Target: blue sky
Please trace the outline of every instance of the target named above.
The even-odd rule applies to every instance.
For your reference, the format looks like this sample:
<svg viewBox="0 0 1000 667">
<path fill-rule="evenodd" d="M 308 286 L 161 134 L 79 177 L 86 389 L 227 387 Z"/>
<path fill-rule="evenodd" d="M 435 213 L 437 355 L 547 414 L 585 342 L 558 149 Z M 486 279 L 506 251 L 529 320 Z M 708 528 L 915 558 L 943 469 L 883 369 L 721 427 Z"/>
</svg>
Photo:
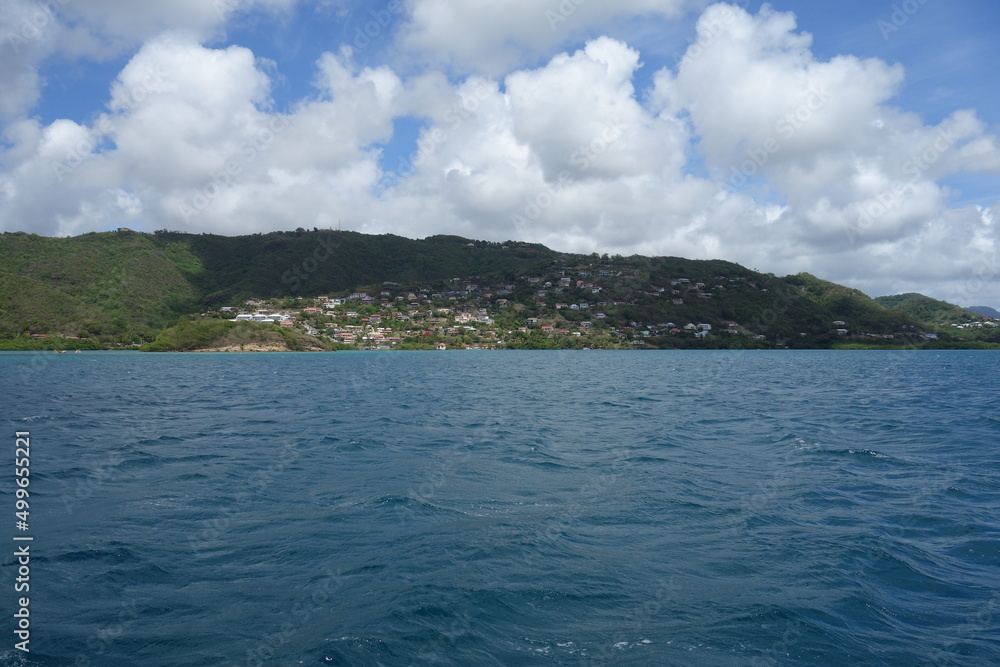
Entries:
<svg viewBox="0 0 1000 667">
<path fill-rule="evenodd" d="M 966 305 L 999 305 L 1000 127 L 999 42 L 1000 5 L 985 0 L 821 3 L 798 1 L 712 3 L 701 0 L 412 0 L 385 2 L 270 0 L 156 0 L 136 6 L 115 0 L 59 1 L 9 0 L 0 20 L 0 230 L 70 235 L 122 226 L 235 234 L 319 225 L 420 237 L 443 232 L 496 240 L 519 238 L 566 250 L 719 257 L 780 274 L 807 271 L 877 294 L 918 291 Z"/>
</svg>

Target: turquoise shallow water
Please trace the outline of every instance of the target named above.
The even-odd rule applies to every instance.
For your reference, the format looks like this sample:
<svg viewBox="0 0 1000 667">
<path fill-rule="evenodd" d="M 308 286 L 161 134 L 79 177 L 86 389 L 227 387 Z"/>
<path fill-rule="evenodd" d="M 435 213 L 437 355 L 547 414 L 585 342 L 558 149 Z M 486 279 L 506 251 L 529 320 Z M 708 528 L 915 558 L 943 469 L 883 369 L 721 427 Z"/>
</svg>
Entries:
<svg viewBox="0 0 1000 667">
<path fill-rule="evenodd" d="M 13 651 L 15 559 L 4 557 L 1 605 L 7 620 L 0 665 L 1000 665 L 1000 356 L 992 352 L 509 352 L 145 355 L 136 353 L 0 354 L 1 419 L 11 448 L 0 499 L 13 515 L 13 433 L 31 431 L 32 653 Z"/>
</svg>

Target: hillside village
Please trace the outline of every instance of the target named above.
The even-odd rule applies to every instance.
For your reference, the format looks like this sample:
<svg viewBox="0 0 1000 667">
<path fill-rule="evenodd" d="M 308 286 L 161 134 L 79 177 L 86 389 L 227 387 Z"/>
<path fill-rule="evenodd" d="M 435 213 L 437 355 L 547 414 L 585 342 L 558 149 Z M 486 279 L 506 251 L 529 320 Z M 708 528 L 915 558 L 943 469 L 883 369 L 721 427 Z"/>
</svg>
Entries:
<svg viewBox="0 0 1000 667">
<path fill-rule="evenodd" d="M 746 319 L 718 317 L 718 312 L 736 311 L 718 305 L 753 302 L 752 296 L 769 294 L 768 277 L 757 274 L 692 278 L 680 276 L 634 289 L 646 276 L 632 267 L 617 268 L 612 264 L 593 263 L 581 265 L 558 265 L 538 275 L 521 275 L 512 280 L 476 280 L 455 278 L 438 284 L 408 285 L 387 281 L 374 288 L 312 298 L 252 299 L 204 315 L 298 328 L 311 335 L 329 338 L 341 349 L 541 349 L 554 348 L 589 349 L 795 346 L 796 337 L 811 348 L 819 337 L 834 340 L 914 342 L 936 340 L 939 334 L 915 329 L 853 331 L 848 320 L 831 320 L 789 337 L 773 333 L 783 314 L 772 309 Z M 963 323 L 962 327 L 995 327 L 999 322 L 984 317 L 981 322 Z M 634 319 L 639 311 L 663 313 L 654 322 Z"/>
<path fill-rule="evenodd" d="M 780 277 L 723 260 L 561 253 L 533 243 L 478 241 L 445 235 L 416 240 L 389 235 L 302 229 L 234 237 L 162 231 L 150 234 L 124 230 L 65 238 L 48 238 L 20 233 L 0 234 L 0 349 L 118 349 L 183 350 L 249 346 L 298 349 L 650 349 L 893 347 L 1000 347 L 999 320 L 914 293 L 872 298 L 859 291 L 804 273 Z"/>
</svg>

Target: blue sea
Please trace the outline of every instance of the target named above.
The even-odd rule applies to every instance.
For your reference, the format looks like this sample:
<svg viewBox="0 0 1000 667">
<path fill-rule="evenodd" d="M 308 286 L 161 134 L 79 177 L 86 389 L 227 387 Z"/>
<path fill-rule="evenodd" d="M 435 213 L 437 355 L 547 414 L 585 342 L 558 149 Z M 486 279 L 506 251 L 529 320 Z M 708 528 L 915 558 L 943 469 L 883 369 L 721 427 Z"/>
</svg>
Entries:
<svg viewBox="0 0 1000 667">
<path fill-rule="evenodd" d="M 105 666 L 554 665 L 1000 665 L 1000 353 L 831 351 L 491 352 L 464 351 L 223 354 L 0 353 L 6 452 L 0 498 L 9 513 L 2 578 L 0 664 Z M 16 619 L 14 536 L 30 541 L 30 654 L 14 648 Z M 30 529 L 15 529 L 14 433 L 30 432 Z"/>
</svg>

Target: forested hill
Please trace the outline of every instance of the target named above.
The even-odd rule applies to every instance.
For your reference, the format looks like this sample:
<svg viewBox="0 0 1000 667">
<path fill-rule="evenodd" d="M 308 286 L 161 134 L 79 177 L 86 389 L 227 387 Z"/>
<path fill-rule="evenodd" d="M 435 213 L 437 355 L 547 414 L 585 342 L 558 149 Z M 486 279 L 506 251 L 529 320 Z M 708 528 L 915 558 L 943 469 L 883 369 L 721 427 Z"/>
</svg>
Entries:
<svg viewBox="0 0 1000 667">
<path fill-rule="evenodd" d="M 891 309 L 856 290 L 803 274 L 785 277 L 762 274 L 727 261 L 662 257 L 561 254 L 540 245 L 514 241 L 495 243 L 444 235 L 415 240 L 389 235 L 303 229 L 233 237 L 162 231 L 150 234 L 125 230 L 54 239 L 23 233 L 0 233 L 0 349 L 25 349 L 22 343 L 42 336 L 79 337 L 94 346 L 112 347 L 148 341 L 184 316 L 201 313 L 216 317 L 223 306 L 242 307 L 248 299 L 268 300 L 269 307 L 303 312 L 312 296 L 347 297 L 353 292 L 371 293 L 367 307 L 374 314 L 405 319 L 432 318 L 435 310 L 487 319 L 485 328 L 515 331 L 531 324 L 558 332 L 582 322 L 591 330 L 628 338 L 641 335 L 646 346 L 733 345 L 823 347 L 847 342 L 922 341 L 928 331 L 951 335 L 938 316 L 899 306 L 921 302 L 912 295 L 886 300 Z M 708 326 L 700 331 L 725 331 L 706 340 L 684 330 L 686 325 Z M 453 322 L 437 322 L 431 328 L 448 328 Z"/>
<path fill-rule="evenodd" d="M 248 298 L 309 297 L 387 281 L 420 281 L 496 273 L 517 273 L 553 259 L 558 254 L 540 245 L 512 242 L 504 244 L 473 241 L 451 236 L 437 236 L 418 241 L 391 235 L 368 235 L 347 231 L 298 231 L 232 237 L 162 231 L 151 234 L 128 231 L 84 234 L 76 237 L 52 238 L 23 233 L 0 233 L 0 336 L 16 335 L 25 331 L 85 336 L 140 332 L 147 337 L 184 314 Z"/>
<path fill-rule="evenodd" d="M 970 321 L 981 319 L 981 314 L 943 301 L 937 300 L 918 293 L 908 293 L 898 295 L 878 297 L 874 300 L 889 309 L 905 313 L 923 321 L 933 323 L 938 323 Z"/>
<path fill-rule="evenodd" d="M 540 245 L 509 241 L 504 244 L 470 240 L 455 236 L 433 236 L 419 241 L 393 235 L 368 235 L 350 231 L 300 230 L 233 237 L 162 232 L 152 235 L 151 241 L 157 248 L 190 258 L 189 277 L 202 296 L 202 303 L 207 306 L 241 297 L 276 298 L 291 296 L 310 297 L 388 281 L 397 282 L 429 281 L 485 274 L 519 272 L 545 261 L 551 261 L 558 254 Z"/>
</svg>

